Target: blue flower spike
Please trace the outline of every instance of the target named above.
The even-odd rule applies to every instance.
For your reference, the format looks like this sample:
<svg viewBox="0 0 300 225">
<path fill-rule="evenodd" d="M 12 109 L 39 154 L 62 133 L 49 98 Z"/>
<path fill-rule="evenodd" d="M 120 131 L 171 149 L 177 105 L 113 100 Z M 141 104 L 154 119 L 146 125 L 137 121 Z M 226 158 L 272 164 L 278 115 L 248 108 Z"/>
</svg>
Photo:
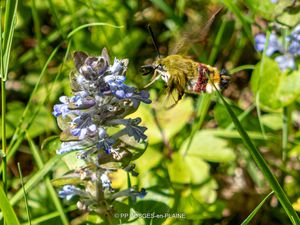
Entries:
<svg viewBox="0 0 300 225">
<path fill-rule="evenodd" d="M 76 157 L 84 161 L 87 166 L 76 168 L 74 174 L 83 181 L 64 185 L 59 192 L 60 197 L 70 201 L 76 199 L 78 208 L 89 211 L 93 211 L 103 216 L 111 215 L 113 196 L 141 197 L 145 196 L 145 188 L 141 192 L 126 190 L 117 191 L 112 188 L 112 183 L 110 174 L 120 169 L 126 170 L 130 164 L 127 157 L 130 156 L 130 149 L 126 149 L 126 143 L 123 143 L 124 137 L 132 137 L 137 143 L 146 141 L 147 137 L 144 133 L 147 128 L 139 125 L 142 119 L 138 118 L 132 119 L 126 117 L 136 111 L 141 102 L 150 104 L 149 93 L 145 91 L 140 91 L 126 84 L 125 85 L 128 60 L 115 58 L 111 66 L 108 54 L 106 49 L 104 48 L 100 56 L 90 56 L 84 52 L 78 51 L 73 54 L 76 71 L 71 72 L 70 77 L 70 82 L 73 96 L 63 96 L 59 98 L 61 104 L 56 104 L 53 109 L 53 114 L 57 119 L 59 127 L 62 131 L 61 136 L 61 145 L 56 154 L 67 154 L 71 152 L 77 152 Z M 115 133 L 107 132 L 111 127 L 115 127 L 119 128 Z M 139 174 L 132 169 L 131 173 L 136 176 Z"/>
</svg>

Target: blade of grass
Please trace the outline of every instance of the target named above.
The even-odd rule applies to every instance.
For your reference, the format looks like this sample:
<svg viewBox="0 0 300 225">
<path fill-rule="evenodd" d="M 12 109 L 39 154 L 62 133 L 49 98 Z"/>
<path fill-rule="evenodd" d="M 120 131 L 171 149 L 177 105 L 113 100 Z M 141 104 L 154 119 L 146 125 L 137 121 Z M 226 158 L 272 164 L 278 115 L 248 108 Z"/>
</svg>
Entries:
<svg viewBox="0 0 300 225">
<path fill-rule="evenodd" d="M 6 83 L 8 68 L 9 59 L 11 48 L 12 41 L 14 30 L 14 26 L 16 21 L 16 17 L 18 1 L 16 0 L 12 0 L 10 1 L 6 1 L 5 16 L 5 22 L 3 38 L 2 40 L 2 24 L 0 30 L 1 40 L 0 44 L 1 52 L 0 64 L 1 64 L 1 109 L 2 113 L 1 118 L 2 125 L 1 123 L 2 141 L 2 150 L 3 154 L 1 166 L 2 166 L 2 172 L 3 188 L 5 193 L 7 193 L 7 159 L 6 157 L 8 149 L 7 150 L 6 133 Z M 2 7 L 1 9 L 1 21 L 2 19 Z"/>
<path fill-rule="evenodd" d="M 286 106 L 287 107 L 283 107 L 282 124 L 283 122 L 282 135 L 282 163 L 284 167 L 286 164 L 287 157 L 287 153 L 288 147 L 287 149 L 288 141 L 288 129 L 290 120 L 289 116 L 288 107 Z"/>
<path fill-rule="evenodd" d="M 256 67 L 253 65 L 241 65 L 243 66 L 236 67 L 230 70 L 229 69 L 229 74 L 233 74 L 244 70 L 252 70 Z"/>
<path fill-rule="evenodd" d="M 35 38 L 37 40 L 37 44 L 35 48 L 33 49 L 35 53 L 36 56 L 38 56 L 37 58 L 40 62 L 41 68 L 43 64 L 44 65 L 45 60 L 46 62 L 45 52 L 41 50 L 41 46 L 40 44 L 42 35 L 41 34 L 41 30 L 40 23 L 38 15 L 38 12 L 36 6 L 36 0 L 32 0 L 31 3 L 31 11 L 32 15 L 33 23 Z"/>
<path fill-rule="evenodd" d="M 216 136 L 225 138 L 240 139 L 241 139 L 241 137 L 238 132 L 234 130 L 219 129 L 215 129 L 209 130 L 211 129 L 206 129 L 206 131 L 211 133 Z M 259 132 L 255 132 L 249 131 L 251 132 L 247 132 L 250 138 L 256 140 L 266 140 L 266 138 L 262 136 L 263 135 Z M 275 135 L 267 135 L 267 140 L 278 140 L 279 138 Z"/>
<path fill-rule="evenodd" d="M 57 212 L 53 212 L 51 213 L 47 213 L 47 214 L 40 217 L 36 218 L 32 220 L 32 225 L 46 224 L 46 221 L 50 220 L 59 216 L 59 213 Z M 72 211 L 77 209 L 77 206 L 75 205 L 73 205 L 71 206 L 65 210 L 64 211 L 65 213 L 68 212 Z M 27 223 L 22 223 L 22 225 L 30 225 Z"/>
<path fill-rule="evenodd" d="M 96 23 L 91 23 L 82 25 L 78 27 L 70 32 L 69 33 L 67 36 L 67 39 L 70 39 L 74 34 L 83 29 L 88 27 L 97 26 L 107 26 L 115 28 L 123 28 L 123 26 L 116 26 L 111 24 L 99 22 L 94 22 Z"/>
<path fill-rule="evenodd" d="M 9 160 L 14 154 L 18 149 L 19 148 L 21 144 L 24 139 L 24 134 L 20 134 L 18 137 L 17 141 L 14 144 L 10 149 L 9 147 L 9 151 L 6 157 L 7 157 L 7 160 Z"/>
<path fill-rule="evenodd" d="M 45 178 L 45 184 L 47 189 L 50 194 L 50 196 L 56 208 L 59 213 L 62 223 L 62 224 L 67 225 L 69 224 L 67 217 L 64 212 L 63 208 L 54 188 L 51 183 L 51 181 L 49 177 L 47 175 Z M 30 148 L 37 165 L 40 171 L 44 166 L 45 166 L 40 154 L 35 144 L 27 132 L 27 139 L 29 143 Z"/>
<path fill-rule="evenodd" d="M 29 210 L 28 202 L 27 198 L 27 194 L 25 190 L 24 185 L 22 173 L 19 161 L 17 164 L 18 168 L 19 176 L 20 176 L 20 180 L 22 187 L 24 197 L 26 210 L 29 223 L 31 225 L 31 218 Z"/>
<path fill-rule="evenodd" d="M 241 11 L 235 3 L 231 0 L 224 0 L 223 3 L 227 6 L 229 10 L 233 12 L 239 20 L 241 22 L 243 30 L 244 30 L 246 35 L 251 42 L 253 43 L 254 42 L 252 37 L 251 30 L 251 24 L 253 24 L 253 20 L 250 18 L 244 15 L 246 13 L 241 12 Z"/>
<path fill-rule="evenodd" d="M 4 191 L 1 185 L 0 186 L 0 208 L 3 214 L 4 219 L 6 224 L 9 225 L 18 225 L 20 224 L 14 211 L 8 200 Z"/>
<path fill-rule="evenodd" d="M 216 38 L 214 42 L 213 47 L 209 56 L 208 63 L 210 64 L 214 64 L 212 63 L 216 60 L 222 38 L 224 34 L 225 29 L 227 21 L 226 19 L 223 19 L 221 23 L 221 25 L 219 29 L 218 28 L 218 32 Z"/>
<path fill-rule="evenodd" d="M 241 225 L 248 225 L 249 223 L 257 213 L 266 201 L 274 192 L 273 191 L 269 193 L 260 203 L 251 213 L 242 223 Z"/>
<path fill-rule="evenodd" d="M 57 25 L 59 31 L 61 36 L 62 36 L 64 40 L 66 36 L 62 29 L 61 22 L 61 20 L 60 20 L 57 12 L 52 0 L 48 0 L 49 7 L 49 11 L 50 10 L 52 15 L 53 15 L 54 20 Z"/>
<path fill-rule="evenodd" d="M 30 107 L 33 103 L 32 102 L 33 98 L 36 93 L 38 89 L 38 87 L 43 77 L 46 73 L 45 73 L 48 66 L 50 62 L 53 58 L 57 52 L 60 46 L 60 43 L 52 52 L 44 66 L 41 72 L 38 80 L 31 94 L 27 104 L 24 110 L 20 120 L 18 124 L 17 128 L 14 133 L 10 143 L 8 147 L 8 151 L 12 148 L 13 144 L 17 141 L 22 130 L 22 128 L 21 128 L 28 111 Z"/>
<path fill-rule="evenodd" d="M 238 116 L 238 119 L 240 122 L 244 120 L 243 119 L 247 117 L 255 107 L 255 105 L 252 105 L 248 108 L 242 113 Z M 234 125 L 232 121 L 226 128 L 226 130 L 232 130 L 234 127 Z"/>
<path fill-rule="evenodd" d="M 174 11 L 165 1 L 161 0 L 150 0 L 152 3 L 160 9 L 169 17 L 178 24 L 182 23 L 181 22 L 180 18 L 174 13 Z"/>
<path fill-rule="evenodd" d="M 37 10 L 35 1 L 37 0 L 32 0 L 31 3 L 31 9 L 34 28 L 34 33 L 36 38 L 39 43 L 41 39 L 41 37 L 40 23 Z M 39 47 L 39 46 L 40 45 L 36 46 Z"/>
<path fill-rule="evenodd" d="M 2 35 L 2 21 L 0 24 L 0 77 L 2 81 L 4 78 L 4 74 L 3 59 L 3 51 L 2 47 L 3 45 L 2 40 L 3 42 Z M 2 20 L 2 6 L 0 6 L 0 17 Z"/>
<path fill-rule="evenodd" d="M 276 178 L 271 171 L 263 157 L 250 138 L 240 123 L 238 119 L 233 111 L 230 106 L 221 94 L 215 87 L 216 90 L 221 99 L 224 104 L 242 139 L 250 154 L 263 174 L 265 178 L 274 192 L 286 213 L 290 220 L 294 225 L 300 225 L 300 220 L 298 215 L 293 208 L 283 189 L 282 188 Z"/>
<path fill-rule="evenodd" d="M 43 167 L 42 169 L 41 169 L 36 173 L 28 180 L 24 186 L 26 192 L 28 192 L 36 186 L 39 182 L 43 180 L 46 175 L 47 174 L 51 171 L 56 164 L 57 163 L 58 163 L 63 155 L 56 155 L 50 159 Z M 23 191 L 21 190 L 19 190 L 10 200 L 10 204 L 13 205 L 14 205 L 21 199 L 23 195 Z"/>
<path fill-rule="evenodd" d="M 5 16 L 5 22 L 3 40 L 2 46 L 4 51 L 3 54 L 3 70 L 2 79 L 5 81 L 7 78 L 8 67 L 10 54 L 12 41 L 14 32 L 14 28 L 16 23 L 16 16 L 17 12 L 18 0 L 9 0 L 11 1 L 6 1 Z"/>
<path fill-rule="evenodd" d="M 132 186 L 129 172 L 127 172 L 127 187 L 129 190 Z M 133 206 L 133 202 L 132 198 L 128 198 L 128 203 L 130 204 L 128 204 L 131 209 Z"/>
<path fill-rule="evenodd" d="M 2 164 L 1 162 L 2 170 L 1 169 L 2 173 L 3 188 L 5 193 L 7 193 L 7 157 L 6 138 L 6 90 L 5 86 L 6 80 L 5 82 L 2 78 L 1 80 L 1 109 L 2 113 L 1 118 L 1 123 L 2 141 Z"/>
</svg>

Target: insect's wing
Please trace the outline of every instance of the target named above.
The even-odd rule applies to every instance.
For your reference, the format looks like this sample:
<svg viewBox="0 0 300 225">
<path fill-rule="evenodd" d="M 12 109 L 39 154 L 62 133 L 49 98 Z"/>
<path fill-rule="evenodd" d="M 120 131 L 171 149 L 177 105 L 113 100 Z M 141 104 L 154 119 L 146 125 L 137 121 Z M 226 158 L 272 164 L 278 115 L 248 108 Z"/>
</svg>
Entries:
<svg viewBox="0 0 300 225">
<path fill-rule="evenodd" d="M 210 29 L 216 17 L 222 10 L 222 8 L 218 8 L 207 21 L 204 26 L 198 26 L 197 22 L 190 20 L 192 21 L 187 22 L 187 23 L 179 33 L 177 37 L 170 43 L 169 50 L 169 55 L 180 54 L 187 55 L 188 50 L 190 49 L 193 44 L 198 43 L 202 44 L 203 45 L 207 39 L 209 32 Z"/>
<path fill-rule="evenodd" d="M 176 106 L 179 101 L 181 98 L 178 91 L 175 89 L 170 92 L 167 87 L 167 89 L 165 89 L 163 94 L 161 94 L 158 100 L 164 109 L 170 109 Z"/>
</svg>

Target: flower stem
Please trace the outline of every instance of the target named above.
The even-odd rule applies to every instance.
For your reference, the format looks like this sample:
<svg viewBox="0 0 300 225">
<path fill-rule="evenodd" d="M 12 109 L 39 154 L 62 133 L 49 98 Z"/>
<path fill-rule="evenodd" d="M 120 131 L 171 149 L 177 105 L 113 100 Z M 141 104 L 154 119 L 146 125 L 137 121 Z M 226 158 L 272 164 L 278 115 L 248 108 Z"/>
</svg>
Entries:
<svg viewBox="0 0 300 225">
<path fill-rule="evenodd" d="M 1 109 L 2 113 L 1 118 L 1 123 L 2 143 L 3 158 L 2 159 L 2 172 L 3 188 L 5 193 L 7 193 L 7 163 L 6 154 L 7 156 L 6 147 L 6 97 L 5 80 L 1 79 Z"/>
<path fill-rule="evenodd" d="M 287 153 L 288 137 L 288 130 L 289 122 L 288 107 L 283 107 L 283 115 L 282 119 L 283 123 L 282 134 L 282 163 L 285 167 L 287 157 Z"/>
</svg>

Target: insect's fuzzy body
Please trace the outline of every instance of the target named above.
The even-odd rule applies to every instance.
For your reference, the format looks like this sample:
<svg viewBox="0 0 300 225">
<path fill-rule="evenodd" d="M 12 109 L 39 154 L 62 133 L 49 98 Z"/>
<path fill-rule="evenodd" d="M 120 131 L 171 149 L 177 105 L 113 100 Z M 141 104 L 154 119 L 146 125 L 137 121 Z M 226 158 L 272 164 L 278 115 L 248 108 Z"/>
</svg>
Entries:
<svg viewBox="0 0 300 225">
<path fill-rule="evenodd" d="M 188 58 L 181 55 L 170 55 L 164 58 L 160 58 L 155 61 L 153 65 L 154 71 L 154 78 L 161 77 L 165 82 L 167 86 L 167 92 L 172 94 L 172 91 L 177 90 L 178 94 L 178 99 L 179 101 L 185 92 L 194 93 L 198 94 L 203 92 L 207 92 L 211 93 L 214 89 L 214 86 L 219 89 L 228 85 L 228 77 L 225 72 L 219 72 L 217 68 L 201 63 L 193 61 L 193 60 Z"/>
</svg>

